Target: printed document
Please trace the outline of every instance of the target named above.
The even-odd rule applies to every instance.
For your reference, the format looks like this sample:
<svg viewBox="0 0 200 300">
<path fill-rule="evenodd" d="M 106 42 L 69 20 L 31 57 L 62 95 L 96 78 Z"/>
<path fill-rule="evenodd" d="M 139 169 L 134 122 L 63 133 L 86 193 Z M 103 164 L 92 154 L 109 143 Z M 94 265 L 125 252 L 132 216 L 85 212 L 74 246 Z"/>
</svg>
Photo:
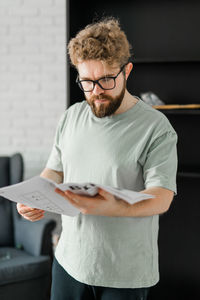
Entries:
<svg viewBox="0 0 200 300">
<path fill-rule="evenodd" d="M 21 203 L 30 207 L 42 209 L 53 213 L 62 214 L 70 216 L 74 216 L 80 213 L 80 210 L 76 208 L 66 199 L 55 192 L 55 188 L 58 188 L 63 191 L 68 190 L 78 194 L 85 195 L 91 197 L 95 196 L 98 192 L 98 188 L 101 188 L 112 194 L 118 198 L 122 199 L 126 201 L 131 204 L 133 204 L 142 200 L 153 198 L 154 196 L 129 190 L 115 188 L 110 186 L 106 186 L 92 183 L 66 183 L 58 184 L 48 179 L 39 176 L 35 176 L 35 177 L 17 184 L 1 188 L 0 189 L 0 196 L 1 196 L 10 200 L 17 203 Z"/>
</svg>

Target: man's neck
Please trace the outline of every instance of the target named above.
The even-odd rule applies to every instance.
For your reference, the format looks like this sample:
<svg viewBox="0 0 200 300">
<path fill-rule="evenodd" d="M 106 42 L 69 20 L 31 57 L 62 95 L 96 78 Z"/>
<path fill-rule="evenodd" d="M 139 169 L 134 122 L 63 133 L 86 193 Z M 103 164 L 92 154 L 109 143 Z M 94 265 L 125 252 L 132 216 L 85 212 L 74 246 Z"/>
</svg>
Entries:
<svg viewBox="0 0 200 300">
<path fill-rule="evenodd" d="M 114 114 L 114 115 L 123 113 L 125 112 L 134 106 L 139 100 L 133 96 L 126 90 L 125 93 L 124 98 L 120 106 Z"/>
</svg>

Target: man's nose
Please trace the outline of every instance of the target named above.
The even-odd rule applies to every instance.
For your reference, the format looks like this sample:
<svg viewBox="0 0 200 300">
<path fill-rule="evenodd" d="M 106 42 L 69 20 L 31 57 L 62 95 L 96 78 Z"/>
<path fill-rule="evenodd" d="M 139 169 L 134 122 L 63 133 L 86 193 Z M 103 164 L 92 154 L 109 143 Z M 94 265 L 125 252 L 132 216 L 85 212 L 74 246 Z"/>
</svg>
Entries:
<svg viewBox="0 0 200 300">
<path fill-rule="evenodd" d="M 98 95 L 104 93 L 104 90 L 96 83 L 93 90 L 93 94 Z"/>
</svg>

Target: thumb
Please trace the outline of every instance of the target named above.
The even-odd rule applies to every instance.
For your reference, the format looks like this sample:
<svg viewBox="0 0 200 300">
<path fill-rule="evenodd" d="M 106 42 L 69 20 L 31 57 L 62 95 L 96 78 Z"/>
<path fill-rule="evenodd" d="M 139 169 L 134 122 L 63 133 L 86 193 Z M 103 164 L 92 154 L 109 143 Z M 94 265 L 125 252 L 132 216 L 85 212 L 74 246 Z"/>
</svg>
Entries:
<svg viewBox="0 0 200 300">
<path fill-rule="evenodd" d="M 17 208 L 20 208 L 18 209 L 22 208 L 26 208 L 27 206 L 21 203 L 17 203 Z"/>
<path fill-rule="evenodd" d="M 101 188 L 98 189 L 99 196 L 100 194 L 103 198 L 108 199 L 106 198 L 110 197 L 111 194 L 108 192 Z"/>
</svg>

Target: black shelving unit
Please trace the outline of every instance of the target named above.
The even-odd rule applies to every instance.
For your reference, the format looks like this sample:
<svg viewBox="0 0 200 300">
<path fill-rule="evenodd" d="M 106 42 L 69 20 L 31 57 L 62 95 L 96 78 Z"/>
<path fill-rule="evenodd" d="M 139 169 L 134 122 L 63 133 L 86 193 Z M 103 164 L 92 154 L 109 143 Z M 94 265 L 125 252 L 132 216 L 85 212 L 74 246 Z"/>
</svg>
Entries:
<svg viewBox="0 0 200 300">
<path fill-rule="evenodd" d="M 196 169 L 200 167 L 200 159 L 199 155 L 200 151 L 200 145 L 198 141 L 199 134 L 200 130 L 200 109 L 174 109 L 170 110 L 161 110 L 162 114 L 163 112 L 169 120 L 172 125 L 175 129 L 178 135 L 178 148 L 179 166 L 179 170 L 184 173 L 184 168 L 187 172 L 188 167 L 192 171 L 193 168 L 196 172 Z"/>
<path fill-rule="evenodd" d="M 128 80 L 128 88 L 131 93 L 138 96 L 143 92 L 151 91 L 155 93 L 167 104 L 177 103 L 181 104 L 194 103 L 200 103 L 199 91 L 200 57 L 200 44 L 198 32 L 200 27 L 200 20 L 199 16 L 200 8 L 200 2 L 196 0 L 189 1 L 185 0 L 170 1 L 166 0 L 162 1 L 135 0 L 113 1 L 115 0 L 106 1 L 104 0 L 100 3 L 97 1 L 86 0 L 77 2 L 69 1 L 69 37 L 75 36 L 76 32 L 95 19 L 105 16 L 113 16 L 119 18 L 123 29 L 126 33 L 133 48 L 133 70 L 131 75 Z M 83 96 L 82 92 L 78 90 L 75 83 L 76 75 L 76 71 L 71 67 L 70 74 L 70 104 L 83 100 Z M 77 12 L 77 5 L 79 9 Z"/>
<path fill-rule="evenodd" d="M 197 116 L 195 115 L 200 115 L 200 109 L 168 109 L 170 110 L 166 109 L 159 109 L 160 111 L 166 115 L 166 116 L 171 115 L 177 116 L 182 115 L 188 116 L 188 115 L 192 116 L 193 115 Z"/>
<path fill-rule="evenodd" d="M 127 86 L 132 95 L 140 96 L 141 93 L 151 91 L 158 95 L 166 104 L 200 104 L 199 88 L 200 70 L 200 40 L 199 36 L 200 20 L 200 1 L 194 0 L 161 1 L 151 0 L 131 0 L 117 1 L 112 0 L 92 1 L 86 0 L 84 1 L 69 1 L 69 38 L 74 36 L 77 32 L 96 18 L 104 16 L 113 16 L 118 18 L 133 48 L 133 70 L 128 80 Z M 168 213 L 160 218 L 160 235 L 159 239 L 160 257 L 160 267 L 161 279 L 159 284 L 151 290 L 149 300 L 177 300 L 199 299 L 198 287 L 200 283 L 200 261 L 199 257 L 200 249 L 199 235 L 200 231 L 200 218 L 195 217 L 200 215 L 200 204 L 198 187 L 200 183 L 200 146 L 199 142 L 200 124 L 200 110 L 182 110 L 161 110 L 171 122 L 178 135 L 178 153 L 179 161 L 177 178 L 178 192 Z M 70 67 L 70 105 L 83 100 L 84 96 L 75 83 L 76 71 Z"/>
<path fill-rule="evenodd" d="M 187 104 L 200 103 L 199 90 L 200 66 L 200 40 L 199 36 L 200 20 L 199 16 L 200 8 L 200 2 L 195 0 L 160 1 L 137 0 L 133 1 L 125 0 L 123 2 L 114 0 L 106 1 L 104 0 L 100 3 L 96 1 L 87 0 L 78 2 L 79 9 L 77 12 L 77 2 L 69 1 L 69 22 L 68 26 L 69 38 L 73 36 L 81 29 L 89 23 L 103 16 L 113 16 L 119 18 L 121 25 L 127 36 L 133 48 L 133 71 L 129 77 L 127 85 L 128 89 L 133 95 L 140 96 L 141 93 L 151 91 L 158 95 L 166 104 Z M 200 160 L 197 153 L 200 149 L 196 144 L 196 140 L 199 134 L 200 120 L 199 118 L 200 110 L 191 110 L 160 110 L 167 116 L 177 132 L 179 136 L 179 165 L 182 167 L 191 163 L 192 166 Z M 70 105 L 83 100 L 84 96 L 75 83 L 76 75 L 76 70 L 70 67 Z M 190 143 L 195 144 L 195 147 L 191 147 Z M 88 13 L 82 14 L 83 11 Z"/>
<path fill-rule="evenodd" d="M 178 177 L 183 178 L 189 178 L 200 179 L 200 170 L 196 171 L 192 170 L 193 171 L 189 171 L 183 170 L 185 171 L 179 171 L 178 173 Z"/>
</svg>

